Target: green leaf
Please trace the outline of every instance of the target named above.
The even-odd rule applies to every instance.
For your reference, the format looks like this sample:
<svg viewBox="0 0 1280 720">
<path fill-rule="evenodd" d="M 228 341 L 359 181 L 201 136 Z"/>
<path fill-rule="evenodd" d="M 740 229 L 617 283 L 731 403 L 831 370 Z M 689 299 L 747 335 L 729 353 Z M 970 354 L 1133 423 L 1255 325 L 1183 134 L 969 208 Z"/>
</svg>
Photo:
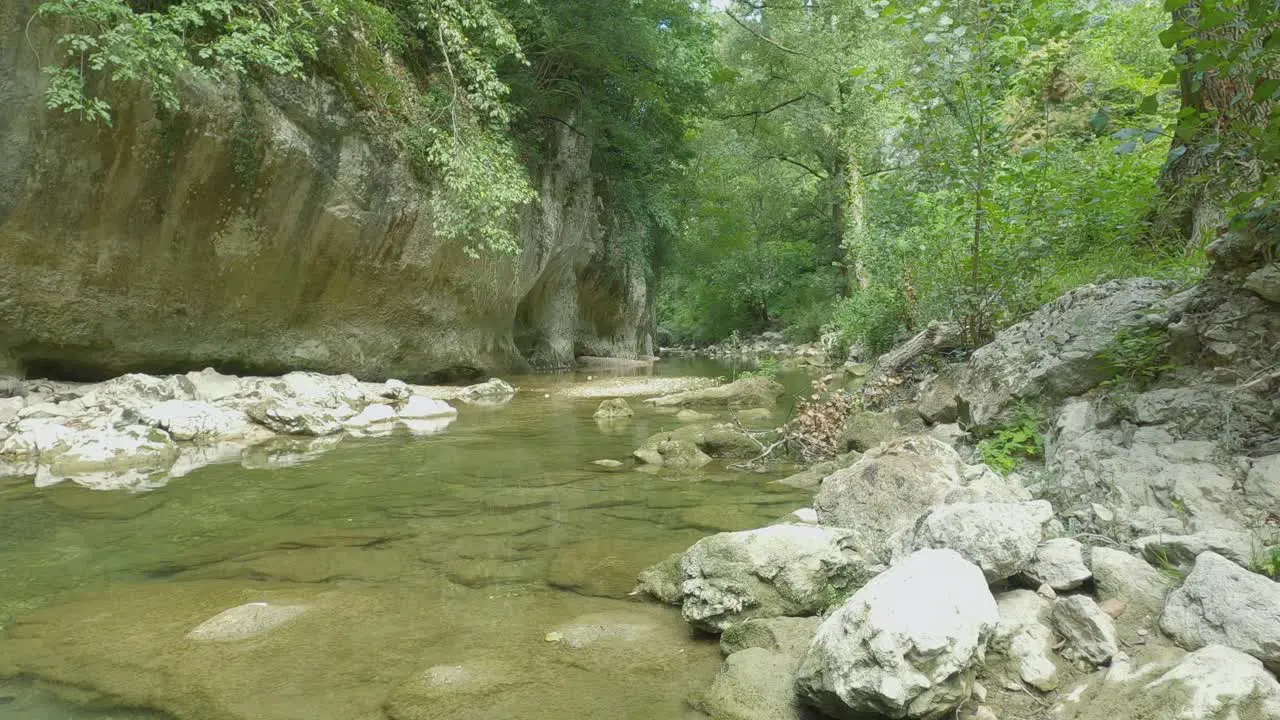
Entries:
<svg viewBox="0 0 1280 720">
<path fill-rule="evenodd" d="M 1149 115 L 1158 113 L 1159 109 L 1159 101 L 1158 94 L 1153 94 L 1146 96 L 1139 106 L 1137 111 L 1141 114 L 1145 114 Z"/>
<path fill-rule="evenodd" d="M 1104 109 L 1100 109 L 1090 118 L 1089 123 L 1090 127 L 1096 132 L 1102 132 L 1109 123 L 1109 118 Z"/>
<path fill-rule="evenodd" d="M 1169 12 L 1173 12 L 1189 4 L 1190 0 L 1165 0 L 1164 7 L 1165 11 Z"/>
<path fill-rule="evenodd" d="M 1280 79 L 1272 78 L 1262 80 L 1256 87 L 1253 94 L 1253 102 L 1258 103 L 1264 102 L 1276 97 L 1277 90 L 1280 90 Z"/>
</svg>

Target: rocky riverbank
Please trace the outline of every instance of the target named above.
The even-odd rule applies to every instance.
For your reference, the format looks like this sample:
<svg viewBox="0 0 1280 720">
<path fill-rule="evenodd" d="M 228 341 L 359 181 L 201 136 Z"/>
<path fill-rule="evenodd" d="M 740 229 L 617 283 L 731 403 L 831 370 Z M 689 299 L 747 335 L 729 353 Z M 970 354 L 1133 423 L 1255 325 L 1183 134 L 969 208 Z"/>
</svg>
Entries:
<svg viewBox="0 0 1280 720">
<path fill-rule="evenodd" d="M 1274 365 L 1280 333 L 1280 308 L 1248 285 L 1229 285 L 1220 279 L 1187 291 L 1145 279 L 1079 288 L 1005 331 L 971 357 L 844 419 L 837 457 L 781 482 L 815 489 L 812 505 L 763 528 L 712 535 L 640 574 L 637 591 L 677 606 L 690 625 L 720 635 L 725 663 L 712 685 L 690 702 L 716 720 L 792 720 L 817 717 L 1001 720 L 1139 718 L 1143 720 L 1280 717 L 1280 424 L 1280 376 Z M 983 462 L 978 438 L 1011 438 L 1021 422 L 1023 439 L 1044 445 L 1017 472 L 998 472 Z M 667 443 L 707 441 L 705 426 Z"/>
</svg>

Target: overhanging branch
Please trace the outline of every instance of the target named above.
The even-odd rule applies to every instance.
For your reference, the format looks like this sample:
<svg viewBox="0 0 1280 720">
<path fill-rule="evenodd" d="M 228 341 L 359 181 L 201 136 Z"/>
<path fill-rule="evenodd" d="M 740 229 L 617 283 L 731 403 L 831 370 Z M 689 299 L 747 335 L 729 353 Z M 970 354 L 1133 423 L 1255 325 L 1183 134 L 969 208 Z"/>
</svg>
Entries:
<svg viewBox="0 0 1280 720">
<path fill-rule="evenodd" d="M 789 48 L 766 36 L 746 24 L 729 10 L 725 8 L 724 13 L 734 21 L 738 25 L 762 41 L 786 53 L 803 57 L 809 57 L 805 53 Z"/>
</svg>

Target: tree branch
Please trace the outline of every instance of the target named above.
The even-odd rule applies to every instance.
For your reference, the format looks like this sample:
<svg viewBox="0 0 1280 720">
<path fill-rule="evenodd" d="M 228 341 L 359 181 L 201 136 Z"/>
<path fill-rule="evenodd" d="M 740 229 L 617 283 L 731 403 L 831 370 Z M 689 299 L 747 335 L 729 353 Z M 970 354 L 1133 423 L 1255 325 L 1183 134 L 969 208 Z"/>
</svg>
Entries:
<svg viewBox="0 0 1280 720">
<path fill-rule="evenodd" d="M 805 164 L 789 157 L 778 155 L 763 156 L 765 160 L 776 160 L 790 164 L 805 170 L 814 176 L 821 180 L 826 180 L 827 176 L 817 171 Z"/>
<path fill-rule="evenodd" d="M 745 112 L 719 116 L 715 119 L 724 120 L 748 117 L 761 117 L 805 99 L 813 95 L 807 92 L 800 95 L 780 103 L 774 106 L 764 110 L 754 110 Z"/>
<path fill-rule="evenodd" d="M 741 27 L 759 39 L 786 53 L 803 57 L 808 57 L 808 55 L 799 51 L 794 50 L 783 45 L 772 39 L 767 37 L 748 25 L 726 8 L 723 12 Z"/>
</svg>

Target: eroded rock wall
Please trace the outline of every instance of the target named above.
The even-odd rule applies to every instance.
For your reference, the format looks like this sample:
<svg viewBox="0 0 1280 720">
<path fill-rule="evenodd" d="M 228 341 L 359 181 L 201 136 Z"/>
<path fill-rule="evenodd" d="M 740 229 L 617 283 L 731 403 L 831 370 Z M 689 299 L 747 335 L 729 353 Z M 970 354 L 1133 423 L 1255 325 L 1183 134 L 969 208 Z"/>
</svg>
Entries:
<svg viewBox="0 0 1280 720">
<path fill-rule="evenodd" d="M 539 200 L 523 215 L 519 256 L 487 254 L 477 261 L 434 233 L 428 202 L 430 188 L 417 180 L 405 162 L 369 137 L 344 98 L 320 80 L 224 86 L 193 80 L 185 82 L 183 112 L 166 117 L 145 101 L 114 97 L 115 127 L 103 128 L 43 108 L 41 67 L 54 55 L 47 31 L 29 22 L 35 0 L 8 0 L 0 5 L 0 260 L 0 356 L 10 356 L 33 372 L 92 378 L 132 371 L 175 371 L 205 367 L 268 373 L 297 369 L 416 379 L 571 362 L 576 347 L 633 356 L 645 350 L 647 292 L 643 276 L 616 262 L 606 248 L 606 224 L 590 177 L 591 142 L 560 126 L 549 157 L 536 159 Z"/>
</svg>

